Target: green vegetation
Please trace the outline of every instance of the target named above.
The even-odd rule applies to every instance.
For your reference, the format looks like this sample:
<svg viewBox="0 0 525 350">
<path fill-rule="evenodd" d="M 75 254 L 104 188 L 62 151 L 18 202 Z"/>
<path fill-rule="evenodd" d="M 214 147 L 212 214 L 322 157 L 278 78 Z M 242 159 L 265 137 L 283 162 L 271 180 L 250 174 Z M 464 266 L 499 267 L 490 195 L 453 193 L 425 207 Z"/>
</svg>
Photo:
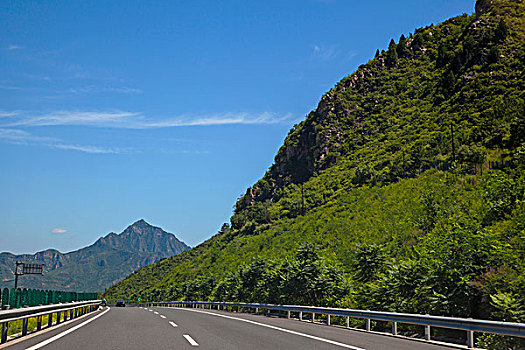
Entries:
<svg viewBox="0 0 525 350">
<path fill-rule="evenodd" d="M 151 300 L 200 299 L 249 301 L 333 306 L 525 322 L 525 104 L 523 66 L 525 59 L 525 5 L 523 1 L 498 1 L 477 3 L 485 7 L 476 15 L 464 15 L 418 30 L 412 35 L 391 41 L 388 49 L 342 80 L 322 98 L 317 109 L 291 130 L 268 172 L 237 201 L 230 225 L 225 223 L 217 235 L 189 251 L 139 270 L 105 292 L 106 297 Z M 503 348 L 508 340 L 484 335 L 477 338 L 479 344 L 491 348 Z"/>
<path fill-rule="evenodd" d="M 23 322 L 22 319 L 17 321 L 9 322 L 8 335 L 11 336 L 15 336 L 22 333 Z M 37 330 L 37 317 L 32 317 L 28 319 L 28 333 Z M 42 315 L 41 325 L 44 327 L 48 324 L 49 315 Z M 55 313 L 51 315 L 52 319 L 52 324 L 56 324 L 57 318 L 57 314 Z M 63 320 L 65 315 L 61 312 L 61 320 Z"/>
</svg>

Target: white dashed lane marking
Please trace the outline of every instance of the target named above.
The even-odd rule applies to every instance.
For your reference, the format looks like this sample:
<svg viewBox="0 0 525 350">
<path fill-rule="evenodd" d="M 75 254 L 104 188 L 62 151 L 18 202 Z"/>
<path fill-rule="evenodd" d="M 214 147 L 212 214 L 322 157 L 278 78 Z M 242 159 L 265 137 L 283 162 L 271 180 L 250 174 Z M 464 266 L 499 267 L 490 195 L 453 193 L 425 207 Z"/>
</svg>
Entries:
<svg viewBox="0 0 525 350">
<path fill-rule="evenodd" d="M 177 324 L 176 324 L 172 321 L 168 322 L 174 327 L 178 327 Z"/>
<path fill-rule="evenodd" d="M 184 334 L 183 337 L 193 346 L 199 346 L 199 345 L 190 335 Z"/>
<path fill-rule="evenodd" d="M 308 334 L 302 333 L 287 329 L 263 323 L 257 322 L 251 320 L 240 318 L 209 312 L 195 309 L 181 309 L 187 311 L 207 314 L 219 317 L 235 320 L 252 324 L 292 334 L 308 338 L 335 345 L 341 347 L 354 350 L 365 350 L 365 349 L 350 345 L 327 339 L 315 336 Z"/>
</svg>

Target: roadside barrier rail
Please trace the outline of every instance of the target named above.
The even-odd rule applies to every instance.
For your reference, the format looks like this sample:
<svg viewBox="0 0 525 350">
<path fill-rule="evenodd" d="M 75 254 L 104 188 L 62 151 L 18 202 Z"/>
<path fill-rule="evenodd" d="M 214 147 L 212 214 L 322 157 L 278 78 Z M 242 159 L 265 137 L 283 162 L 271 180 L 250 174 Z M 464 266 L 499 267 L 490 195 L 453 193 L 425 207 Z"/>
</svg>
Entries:
<svg viewBox="0 0 525 350">
<path fill-rule="evenodd" d="M 508 336 L 525 337 L 525 324 L 486 320 L 414 314 L 373 311 L 305 306 L 228 302 L 179 301 L 174 302 L 154 302 L 130 304 L 140 306 L 158 306 L 179 307 L 220 309 L 232 311 L 236 308 L 237 313 L 245 310 L 257 312 L 266 310 L 283 311 L 287 313 L 287 318 L 291 318 L 293 312 L 298 314 L 299 320 L 303 320 L 305 313 L 311 315 L 311 321 L 315 322 L 316 315 L 326 315 L 326 324 L 331 325 L 330 316 L 341 316 L 346 317 L 346 328 L 350 325 L 349 318 L 365 319 L 365 331 L 371 331 L 371 320 L 392 322 L 392 335 L 398 335 L 397 323 L 425 326 L 425 340 L 431 341 L 431 327 L 444 328 L 467 331 L 467 348 L 474 348 L 474 332 L 493 333 Z"/>
<path fill-rule="evenodd" d="M 51 327 L 53 323 L 57 324 L 80 316 L 95 310 L 102 304 L 102 300 L 91 300 L 89 301 L 75 302 L 60 304 L 40 306 L 9 310 L 0 311 L 0 322 L 1 326 L 0 343 L 7 343 L 9 324 L 11 322 L 22 320 L 21 336 L 27 335 L 28 331 L 29 318 L 36 318 L 36 331 L 40 331 L 42 328 L 42 320 L 43 316 L 48 315 L 47 328 Z M 56 322 L 53 322 L 53 314 L 56 314 Z"/>
</svg>

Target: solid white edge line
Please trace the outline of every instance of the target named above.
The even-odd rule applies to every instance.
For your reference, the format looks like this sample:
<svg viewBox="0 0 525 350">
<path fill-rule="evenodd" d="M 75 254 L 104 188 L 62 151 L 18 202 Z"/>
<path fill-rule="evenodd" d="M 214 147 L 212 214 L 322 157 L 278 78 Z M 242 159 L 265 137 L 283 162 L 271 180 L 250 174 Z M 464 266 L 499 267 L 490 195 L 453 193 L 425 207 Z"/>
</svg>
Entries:
<svg viewBox="0 0 525 350">
<path fill-rule="evenodd" d="M 199 346 L 199 345 L 190 335 L 184 334 L 183 337 L 193 346 Z"/>
<path fill-rule="evenodd" d="M 172 321 L 168 322 L 174 327 L 178 327 L 179 326 Z"/>
<path fill-rule="evenodd" d="M 312 339 L 331 344 L 345 348 L 355 350 L 365 350 L 365 349 L 346 344 L 331 340 L 307 334 L 294 331 L 279 327 L 257 322 L 250 320 L 224 315 L 198 310 L 188 309 L 180 309 L 182 310 L 195 312 L 199 313 L 203 313 L 220 317 L 236 320 L 253 324 L 284 332 Z"/>
<path fill-rule="evenodd" d="M 102 316 L 109 311 L 110 311 L 110 307 L 108 307 L 108 309 L 104 311 L 100 314 L 95 316 L 80 324 L 71 328 L 48 339 L 31 347 L 25 349 L 28 350 L 35 350 L 47 345 L 53 342 L 74 331 Z"/>
</svg>

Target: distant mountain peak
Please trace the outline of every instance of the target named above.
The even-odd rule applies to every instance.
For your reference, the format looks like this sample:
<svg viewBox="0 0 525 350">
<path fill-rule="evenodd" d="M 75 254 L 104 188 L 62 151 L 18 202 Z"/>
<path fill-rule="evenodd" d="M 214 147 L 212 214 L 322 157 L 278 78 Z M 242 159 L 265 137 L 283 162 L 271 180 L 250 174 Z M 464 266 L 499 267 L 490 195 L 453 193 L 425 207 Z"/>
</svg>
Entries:
<svg viewBox="0 0 525 350">
<path fill-rule="evenodd" d="M 152 233 L 163 234 L 169 234 L 159 227 L 154 226 L 150 224 L 143 219 L 140 219 L 126 228 L 121 234 L 122 235 L 128 235 L 132 234 L 139 235 L 148 235 Z"/>
<path fill-rule="evenodd" d="M 45 266 L 45 276 L 38 278 L 29 277 L 24 279 L 24 287 L 28 286 L 43 289 L 55 289 L 101 291 L 133 271 L 142 267 L 182 252 L 191 248 L 176 238 L 176 236 L 150 224 L 142 219 L 130 225 L 121 233 L 110 232 L 105 236 L 98 239 L 93 245 L 68 253 L 62 253 L 54 249 L 50 249 L 33 254 L 16 255 L 9 253 L 0 253 L 0 283 L 12 280 L 13 267 L 16 260 L 23 260 L 27 262 L 43 262 Z M 90 278 L 85 276 L 103 276 L 103 278 Z"/>
<path fill-rule="evenodd" d="M 148 223 L 144 219 L 140 219 L 129 226 L 119 234 L 111 233 L 106 236 L 99 239 L 95 244 L 99 246 L 108 246 L 121 249 L 130 250 L 137 250 L 141 252 L 163 253 L 167 256 L 172 256 L 190 248 L 183 242 L 178 240 L 176 236 L 163 230 L 162 228 L 154 226 Z"/>
<path fill-rule="evenodd" d="M 151 224 L 147 223 L 144 219 L 141 219 L 129 226 L 134 227 L 145 227 L 143 226 L 150 227 L 154 227 Z"/>
</svg>

